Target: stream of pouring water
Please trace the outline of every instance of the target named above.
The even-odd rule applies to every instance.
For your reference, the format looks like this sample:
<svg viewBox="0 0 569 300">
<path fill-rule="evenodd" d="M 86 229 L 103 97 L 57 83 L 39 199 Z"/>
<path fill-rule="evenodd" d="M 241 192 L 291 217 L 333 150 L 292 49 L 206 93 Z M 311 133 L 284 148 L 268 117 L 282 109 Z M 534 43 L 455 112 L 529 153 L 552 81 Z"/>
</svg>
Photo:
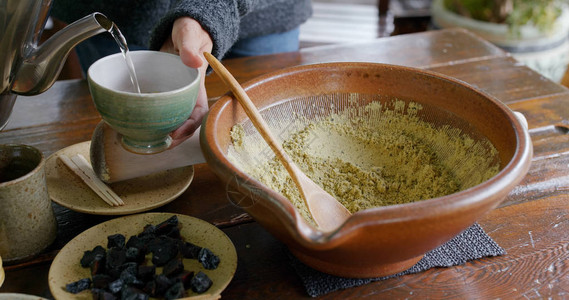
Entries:
<svg viewBox="0 0 569 300">
<path fill-rule="evenodd" d="M 119 46 L 125 60 L 132 84 L 133 84 L 134 90 L 140 94 L 141 92 L 140 88 L 132 60 L 129 51 L 127 43 L 125 38 L 114 22 L 109 32 L 113 37 Z"/>
</svg>

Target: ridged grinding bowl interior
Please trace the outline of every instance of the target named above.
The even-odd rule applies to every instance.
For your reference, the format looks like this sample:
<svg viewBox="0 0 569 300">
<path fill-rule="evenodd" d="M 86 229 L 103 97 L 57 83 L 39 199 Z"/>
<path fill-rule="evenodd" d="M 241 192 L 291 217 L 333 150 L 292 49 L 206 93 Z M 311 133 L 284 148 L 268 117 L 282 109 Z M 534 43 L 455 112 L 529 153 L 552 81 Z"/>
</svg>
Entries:
<svg viewBox="0 0 569 300">
<path fill-rule="evenodd" d="M 273 107 L 298 99 L 324 98 L 329 95 L 352 94 L 381 95 L 380 99 L 394 99 L 417 102 L 441 112 L 433 118 L 458 120 L 463 130 L 476 132 L 487 138 L 498 151 L 500 170 L 497 175 L 478 185 L 449 195 L 410 203 L 373 208 L 357 212 L 335 231 L 323 233 L 303 219 L 289 200 L 248 175 L 233 164 L 227 156 L 231 141 L 230 130 L 236 124 L 247 121 L 247 115 L 230 93 L 220 98 L 210 111 L 202 127 L 201 146 L 208 164 L 221 180 L 226 183 L 231 201 L 238 204 L 266 229 L 288 246 L 292 253 L 304 263 L 318 270 L 334 275 L 350 277 L 374 277 L 395 274 L 412 266 L 427 252 L 441 245 L 472 225 L 483 215 L 497 206 L 528 172 L 532 154 L 532 147 L 528 132 L 516 114 L 498 100 L 461 81 L 432 72 L 406 67 L 369 63 L 329 63 L 292 67 L 256 78 L 242 85 L 263 116 Z"/>
</svg>

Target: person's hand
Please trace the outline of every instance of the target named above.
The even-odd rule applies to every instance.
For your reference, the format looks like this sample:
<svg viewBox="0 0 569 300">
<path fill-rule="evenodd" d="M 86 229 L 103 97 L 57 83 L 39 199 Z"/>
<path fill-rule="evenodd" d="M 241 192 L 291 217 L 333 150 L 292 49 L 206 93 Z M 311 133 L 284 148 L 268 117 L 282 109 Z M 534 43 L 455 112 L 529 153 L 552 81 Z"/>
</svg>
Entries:
<svg viewBox="0 0 569 300">
<path fill-rule="evenodd" d="M 163 44 L 161 51 L 177 54 L 181 57 L 183 63 L 188 66 L 199 70 L 200 74 L 200 85 L 196 105 L 190 117 L 183 124 L 183 125 L 171 133 L 172 141 L 171 147 L 174 147 L 193 135 L 196 129 L 200 126 L 203 119 L 208 110 L 208 106 L 207 95 L 205 87 L 205 73 L 208 65 L 202 53 L 205 52 L 211 53 L 213 45 L 212 39 L 199 23 L 193 19 L 188 17 L 181 17 L 174 22 L 171 37 Z"/>
</svg>

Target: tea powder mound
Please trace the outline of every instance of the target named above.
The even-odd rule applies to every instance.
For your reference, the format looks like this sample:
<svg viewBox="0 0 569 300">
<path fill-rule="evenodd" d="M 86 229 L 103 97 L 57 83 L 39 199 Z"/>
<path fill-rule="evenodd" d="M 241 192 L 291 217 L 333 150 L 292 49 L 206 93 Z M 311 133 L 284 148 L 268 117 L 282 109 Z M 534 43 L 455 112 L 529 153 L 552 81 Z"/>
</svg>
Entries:
<svg viewBox="0 0 569 300">
<path fill-rule="evenodd" d="M 448 125 L 437 126 L 421 119 L 418 114 L 423 108 L 421 104 L 396 100 L 387 105 L 375 101 L 363 106 L 355 105 L 340 112 L 309 120 L 299 117 L 296 121 L 304 124 L 288 127 L 299 129 L 289 134 L 283 142 L 283 147 L 295 162 L 309 177 L 342 203 L 351 213 L 368 208 L 413 202 L 451 194 L 478 184 L 495 175 L 498 171 L 497 151 L 488 140 L 475 140 L 458 129 Z M 233 145 L 228 152 L 229 159 L 248 174 L 289 199 L 306 219 L 312 223 L 310 215 L 294 183 L 281 163 L 274 155 L 264 161 L 267 145 L 253 134 L 247 135 L 239 123 L 232 128 Z"/>
</svg>

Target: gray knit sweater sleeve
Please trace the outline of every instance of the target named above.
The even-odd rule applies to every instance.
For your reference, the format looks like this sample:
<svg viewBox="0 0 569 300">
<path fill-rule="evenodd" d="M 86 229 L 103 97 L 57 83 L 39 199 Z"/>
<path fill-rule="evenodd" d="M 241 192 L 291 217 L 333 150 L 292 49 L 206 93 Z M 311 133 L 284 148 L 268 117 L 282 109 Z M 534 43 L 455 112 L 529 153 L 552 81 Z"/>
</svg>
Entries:
<svg viewBox="0 0 569 300">
<path fill-rule="evenodd" d="M 237 4 L 241 1 L 213 0 L 204 1 L 202 0 L 187 0 L 176 3 L 172 8 L 159 22 L 152 33 L 149 45 L 150 49 L 159 49 L 164 42 L 170 35 L 174 21 L 180 17 L 187 16 L 192 18 L 199 22 L 212 38 L 214 43 L 212 54 L 218 57 L 223 56 L 236 41 L 239 34 L 239 26 L 242 13 L 246 11 L 246 4 Z"/>
<path fill-rule="evenodd" d="M 184 0 L 176 3 L 172 8 L 159 22 L 152 33 L 149 45 L 151 49 L 159 49 L 164 42 L 170 35 L 174 21 L 181 16 L 188 16 L 198 21 L 210 35 L 213 41 L 213 47 L 212 54 L 219 58 L 223 57 L 238 39 L 254 36 L 290 30 L 306 20 L 311 14 L 310 1 L 304 0 L 212 0 L 205 1 L 201 0 Z"/>
<path fill-rule="evenodd" d="M 311 15 L 311 0 L 145 0 L 54 0 L 52 15 L 66 22 L 70 23 L 88 14 L 97 11 L 106 15 L 117 24 L 125 36 L 129 44 L 147 46 L 151 49 L 158 50 L 170 35 L 174 21 L 179 17 L 188 16 L 197 20 L 210 35 L 214 43 L 212 54 L 219 58 L 223 57 L 238 39 L 288 31 L 300 25 Z"/>
</svg>

